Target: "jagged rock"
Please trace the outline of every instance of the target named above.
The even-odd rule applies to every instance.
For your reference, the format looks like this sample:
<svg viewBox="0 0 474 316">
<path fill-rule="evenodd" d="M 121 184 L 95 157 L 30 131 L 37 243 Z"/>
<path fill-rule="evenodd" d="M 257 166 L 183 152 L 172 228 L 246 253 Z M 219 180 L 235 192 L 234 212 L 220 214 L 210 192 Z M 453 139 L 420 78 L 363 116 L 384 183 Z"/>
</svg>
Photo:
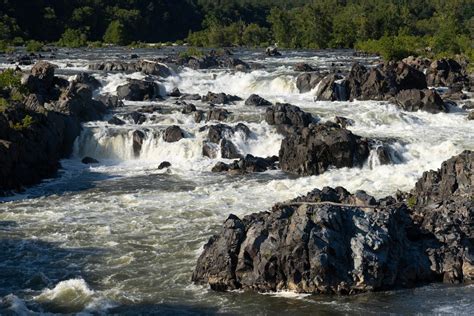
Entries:
<svg viewBox="0 0 474 316">
<path fill-rule="evenodd" d="M 185 106 L 182 110 L 181 113 L 186 114 L 190 114 L 197 111 L 196 106 L 193 104 L 185 104 Z"/>
<path fill-rule="evenodd" d="M 271 46 L 266 48 L 266 52 L 265 52 L 267 56 L 274 57 L 281 56 L 281 54 L 278 50 L 276 46 Z"/>
<path fill-rule="evenodd" d="M 459 83 L 467 85 L 469 84 L 469 80 L 465 70 L 458 62 L 452 59 L 440 59 L 432 62 L 427 71 L 427 75 L 426 75 L 428 86 L 445 86 L 450 87 L 454 85 Z"/>
<path fill-rule="evenodd" d="M 265 117 L 266 122 L 270 125 L 288 125 L 298 127 L 306 127 L 313 122 L 313 118 L 311 114 L 303 111 L 298 107 L 290 104 L 277 103 L 276 105 L 267 108 L 266 112 Z"/>
<path fill-rule="evenodd" d="M 143 124 L 146 120 L 146 116 L 143 114 L 139 112 L 135 111 L 128 113 L 125 116 L 124 114 L 124 118 L 133 122 L 133 124 Z"/>
<path fill-rule="evenodd" d="M 221 156 L 222 158 L 231 159 L 238 159 L 242 157 L 242 156 L 239 151 L 236 147 L 233 142 L 225 138 L 221 140 L 220 146 L 221 152 Z"/>
<path fill-rule="evenodd" d="M 398 105 L 403 109 L 409 111 L 416 111 L 421 110 L 432 113 L 447 112 L 448 110 L 445 104 L 441 98 L 435 90 L 426 89 L 424 90 L 418 90 L 413 89 L 409 90 L 403 90 L 398 93 L 395 98 Z"/>
<path fill-rule="evenodd" d="M 467 117 L 468 120 L 474 120 L 474 111 L 470 111 Z"/>
<path fill-rule="evenodd" d="M 165 161 L 159 164 L 161 165 L 158 166 L 158 170 L 160 170 L 171 167 L 171 163 L 167 161 Z"/>
<path fill-rule="evenodd" d="M 473 238 L 474 207 L 472 174 L 474 159 L 474 152 L 466 151 L 444 163 L 441 170 L 426 172 L 418 182 L 407 202 L 410 206 L 391 197 L 378 200 L 361 190 L 353 194 L 340 187 L 334 189 L 326 187 L 321 190 L 316 189 L 306 195 L 284 203 L 276 204 L 270 211 L 247 215 L 241 219 L 234 215 L 228 217 L 220 233 L 210 238 L 198 260 L 192 279 L 195 283 L 208 285 L 214 290 L 220 291 L 240 289 L 263 292 L 287 290 L 306 293 L 325 293 L 354 294 L 362 292 L 388 290 L 425 284 L 429 282 L 468 283 L 474 281 Z"/>
<path fill-rule="evenodd" d="M 102 85 L 99 80 L 98 80 L 91 75 L 87 73 L 84 72 L 77 75 L 76 76 L 74 80 L 76 82 L 84 84 L 88 86 L 91 90 L 95 90 L 101 87 Z"/>
<path fill-rule="evenodd" d="M 312 66 L 306 63 L 298 63 L 294 65 L 293 70 L 299 72 L 312 72 L 316 71 L 316 69 L 312 67 Z"/>
<path fill-rule="evenodd" d="M 362 166 L 369 154 L 369 146 L 367 141 L 334 123 L 327 122 L 328 124 L 312 126 L 308 128 L 304 128 L 299 132 L 288 135 L 282 142 L 281 148 L 279 154 L 280 162 L 280 166 L 283 171 L 300 175 L 317 175 L 326 171 L 331 167 L 341 168 L 346 167 Z"/>
<path fill-rule="evenodd" d="M 174 88 L 168 95 L 168 96 L 173 97 L 181 97 L 182 95 L 179 89 L 178 88 Z"/>
<path fill-rule="evenodd" d="M 119 86 L 117 89 L 117 94 L 118 98 L 131 101 L 141 101 L 152 100 L 160 96 L 160 88 L 158 84 L 154 82 L 138 80 L 134 79 L 130 79 L 128 83 L 124 85 Z"/>
<path fill-rule="evenodd" d="M 116 96 L 108 94 L 102 95 L 102 94 L 97 97 L 97 100 L 103 103 L 107 109 L 113 109 L 117 108 L 125 106 L 124 105 L 124 103 Z"/>
<path fill-rule="evenodd" d="M 167 128 L 166 129 L 163 134 L 163 138 L 165 142 L 176 142 L 184 138 L 185 137 L 184 133 L 180 127 L 175 125 L 174 125 Z"/>
<path fill-rule="evenodd" d="M 207 96 L 203 96 L 201 100 L 204 102 L 208 102 L 214 104 L 228 104 L 232 103 L 236 101 L 241 101 L 242 99 L 236 96 L 230 95 L 228 95 L 224 93 L 216 93 L 208 92 Z"/>
<path fill-rule="evenodd" d="M 213 56 L 205 56 L 203 57 L 192 57 L 187 61 L 186 66 L 195 70 L 202 69 L 207 69 L 216 67 L 220 66 L 217 58 Z"/>
<path fill-rule="evenodd" d="M 421 72 L 410 66 L 402 62 L 397 63 L 389 63 L 381 64 L 368 70 L 368 69 L 357 63 L 354 64 L 347 79 L 347 83 L 348 95 L 350 100 L 356 99 L 365 100 L 387 100 L 395 96 L 399 91 L 410 89 L 427 89 L 426 76 Z"/>
<path fill-rule="evenodd" d="M 115 116 L 112 117 L 112 118 L 107 121 L 110 124 L 115 125 L 119 125 L 119 126 L 127 124 L 122 120 Z"/>
<path fill-rule="evenodd" d="M 47 94 L 53 86 L 54 77 L 55 71 L 56 66 L 52 64 L 45 61 L 39 61 L 32 67 L 30 75 L 24 75 L 22 79 L 22 84 L 26 85 L 32 93 Z"/>
<path fill-rule="evenodd" d="M 297 78 L 296 85 L 300 93 L 303 93 L 308 92 L 314 89 L 324 77 L 324 75 L 320 73 L 316 72 L 309 72 L 311 73 L 306 73 L 300 74 Z"/>
<path fill-rule="evenodd" d="M 194 121 L 197 123 L 199 123 L 204 120 L 204 112 L 200 110 L 196 110 L 198 111 L 194 112 Z"/>
<path fill-rule="evenodd" d="M 276 162 L 278 161 L 278 157 L 275 156 L 266 158 L 255 157 L 251 155 L 246 155 L 245 157 L 228 164 L 221 162 L 217 163 L 212 169 L 212 172 L 228 172 L 231 174 L 241 174 L 259 172 L 263 172 L 269 170 L 276 169 Z"/>
<path fill-rule="evenodd" d="M 93 158 L 89 157 L 85 157 L 80 161 L 84 164 L 95 164 L 99 163 L 99 161 Z"/>
<path fill-rule="evenodd" d="M 347 83 L 344 81 L 342 76 L 335 74 L 330 74 L 322 79 L 319 83 L 318 88 L 316 92 L 316 96 L 317 100 L 322 101 L 344 101 L 348 100 L 347 91 Z"/>
<path fill-rule="evenodd" d="M 99 120 L 105 114 L 106 108 L 103 103 L 92 99 L 92 91 L 89 86 L 84 84 L 72 81 L 65 91 L 61 95 L 58 101 L 54 103 L 53 107 L 56 111 L 70 115 L 77 116 L 81 122 Z"/>
<path fill-rule="evenodd" d="M 129 62 L 113 61 L 101 62 L 89 65 L 89 69 L 94 70 L 99 70 L 109 72 L 124 72 L 128 73 L 137 72 L 141 72 L 145 74 L 163 77 L 167 77 L 172 74 L 170 69 L 165 65 L 161 63 L 152 61 L 144 60 Z"/>
<path fill-rule="evenodd" d="M 354 123 L 354 121 L 350 119 L 344 117 L 338 116 L 335 117 L 335 122 L 341 126 L 342 128 L 346 128 L 348 126 L 352 126 Z"/>
<path fill-rule="evenodd" d="M 134 155 L 135 157 L 139 157 L 143 144 L 143 142 L 145 138 L 145 133 L 139 130 L 135 130 L 132 135 L 133 137 L 133 144 L 132 144 Z"/>
<path fill-rule="evenodd" d="M 208 141 L 204 142 L 203 147 L 203 155 L 212 158 L 216 158 L 218 153 L 220 152 L 222 158 L 233 159 L 237 159 L 243 157 L 235 146 L 229 139 L 231 137 L 237 132 L 241 132 L 245 138 L 250 135 L 250 131 L 246 125 L 240 123 L 234 128 L 224 124 L 218 124 L 204 127 L 208 129 L 208 135 L 207 137 Z"/>
<path fill-rule="evenodd" d="M 428 69 L 431 63 L 431 62 L 429 59 L 420 57 L 409 56 L 409 57 L 403 59 L 402 61 L 412 67 L 418 70 L 419 71 L 423 72 Z"/>
<path fill-rule="evenodd" d="M 225 109 L 217 108 L 213 108 L 208 111 L 206 121 L 214 121 L 212 120 L 219 121 L 225 121 L 231 113 Z"/>
<path fill-rule="evenodd" d="M 272 104 L 272 103 L 259 96 L 255 94 L 253 94 L 249 96 L 249 98 L 245 101 L 245 105 L 250 106 L 271 106 Z"/>
</svg>

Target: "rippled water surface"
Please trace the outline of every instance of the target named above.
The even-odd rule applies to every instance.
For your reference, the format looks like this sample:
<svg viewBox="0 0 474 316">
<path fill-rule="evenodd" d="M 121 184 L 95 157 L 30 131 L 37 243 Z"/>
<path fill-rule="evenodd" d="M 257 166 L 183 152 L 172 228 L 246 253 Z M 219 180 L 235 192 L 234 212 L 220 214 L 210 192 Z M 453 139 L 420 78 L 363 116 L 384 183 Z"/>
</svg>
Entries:
<svg viewBox="0 0 474 316">
<path fill-rule="evenodd" d="M 3 201 L 0 206 L 0 314 L 72 313 L 153 314 L 211 314 L 218 313 L 241 314 L 416 314 L 470 314 L 474 309 L 474 286 L 434 285 L 408 290 L 343 297 L 297 295 L 292 293 L 262 294 L 236 292 L 218 293 L 190 283 L 192 271 L 204 244 L 219 228 L 230 212 L 240 216 L 270 208 L 272 204 L 298 196 L 316 187 L 341 185 L 352 191 L 362 189 L 378 197 L 410 189 L 423 171 L 438 168 L 443 161 L 465 149 L 474 149 L 473 124 L 460 109 L 449 114 L 405 113 L 388 102 L 314 102 L 314 92 L 299 94 L 296 88 L 296 73 L 291 69 L 295 63 L 304 61 L 320 68 L 328 68 L 332 63 L 347 69 L 354 60 L 350 51 L 319 52 L 285 52 L 283 58 L 264 58 L 260 52 L 238 52 L 237 57 L 265 65 L 265 69 L 244 73 L 227 70 L 207 70 L 175 69 L 175 76 L 158 80 L 167 92 L 178 86 L 182 92 L 205 94 L 209 91 L 235 94 L 244 99 L 255 92 L 273 102 L 288 102 L 299 106 L 324 121 L 338 115 L 352 119 L 356 123 L 349 128 L 358 135 L 393 139 L 392 149 L 399 157 L 399 164 L 382 167 L 373 156 L 363 168 L 331 170 L 317 177 L 293 177 L 276 170 L 254 175 L 234 176 L 210 173 L 212 166 L 221 159 L 210 159 L 202 156 L 202 143 L 207 134 L 199 129 L 206 123 L 195 123 L 192 116 L 183 114 L 172 99 L 156 102 L 129 102 L 115 113 L 119 116 L 145 105 L 158 105 L 162 110 L 148 115 L 144 125 L 111 126 L 103 122 L 88 122 L 76 143 L 74 158 L 63 161 L 60 176 Z M 232 140 L 241 152 L 265 157 L 278 154 L 282 136 L 263 121 L 264 109 L 245 106 L 243 101 L 226 107 L 232 114 L 230 124 L 246 123 L 253 133 L 248 139 L 237 133 Z M 129 51 L 108 49 L 84 52 L 60 51 L 52 62 L 58 65 L 58 74 L 68 77 L 86 69 L 90 61 L 113 59 L 130 55 Z M 107 74 L 93 73 L 104 85 L 97 93 L 113 92 L 129 78 L 144 78 L 141 74 Z M 186 132 L 186 138 L 176 143 L 164 143 L 159 134 L 169 125 L 180 125 Z M 133 155 L 132 133 L 138 129 L 146 134 L 140 158 Z M 100 164 L 88 166 L 79 163 L 84 155 L 99 159 Z M 137 51 L 141 57 L 154 57 L 169 51 Z M 157 170 L 162 161 L 172 162 L 169 170 Z M 197 108 L 207 109 L 208 105 L 195 101 Z M 8 67 L 6 60 L 0 58 L 0 67 Z M 374 60 L 360 60 L 369 64 Z"/>
</svg>

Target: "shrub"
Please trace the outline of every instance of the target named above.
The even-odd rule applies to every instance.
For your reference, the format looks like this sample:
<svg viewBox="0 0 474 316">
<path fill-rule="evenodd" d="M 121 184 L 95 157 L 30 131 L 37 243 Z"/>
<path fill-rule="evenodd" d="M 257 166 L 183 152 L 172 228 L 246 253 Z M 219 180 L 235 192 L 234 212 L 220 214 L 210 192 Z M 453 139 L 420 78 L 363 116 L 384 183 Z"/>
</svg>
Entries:
<svg viewBox="0 0 474 316">
<path fill-rule="evenodd" d="M 269 30 L 254 23 L 247 25 L 244 30 L 242 36 L 242 41 L 244 45 L 252 47 L 256 47 L 263 46 L 264 44 L 269 42 L 270 38 Z"/>
<path fill-rule="evenodd" d="M 26 46 L 26 50 L 29 52 L 38 52 L 42 50 L 43 50 L 44 46 L 45 45 L 41 42 L 33 40 L 29 40 Z"/>
<path fill-rule="evenodd" d="M 202 57 L 204 56 L 204 52 L 195 47 L 189 47 L 188 49 L 184 51 L 179 54 L 179 57 L 183 58 L 196 57 Z"/>
<path fill-rule="evenodd" d="M 26 115 L 22 120 L 21 122 L 13 124 L 11 126 L 14 130 L 21 131 L 29 128 L 34 124 L 34 120 L 33 119 L 30 115 Z"/>
<path fill-rule="evenodd" d="M 103 40 L 107 43 L 118 45 L 126 45 L 130 42 L 129 37 L 124 25 L 120 21 L 116 20 L 113 20 L 109 25 L 104 35 Z"/>
<path fill-rule="evenodd" d="M 14 47 L 11 46 L 9 42 L 2 40 L 0 40 L 0 53 L 11 53 L 15 51 Z"/>
<path fill-rule="evenodd" d="M 74 48 L 83 47 L 87 45 L 87 35 L 81 32 L 81 30 L 77 29 L 66 29 L 64 33 L 62 34 L 61 38 L 58 42 L 58 45 L 64 47 Z"/>
<path fill-rule="evenodd" d="M 5 111 L 9 106 L 9 104 L 7 100 L 1 97 L 0 98 L 0 113 L 6 112 Z"/>
<path fill-rule="evenodd" d="M 407 202 L 407 206 L 410 208 L 413 208 L 416 204 L 417 202 L 417 198 L 414 196 L 410 196 L 412 197 L 408 198 Z"/>
<path fill-rule="evenodd" d="M 17 88 L 21 86 L 21 76 L 15 73 L 16 72 L 12 69 L 7 69 L 0 73 L 0 90 L 3 89 L 8 89 Z"/>
</svg>

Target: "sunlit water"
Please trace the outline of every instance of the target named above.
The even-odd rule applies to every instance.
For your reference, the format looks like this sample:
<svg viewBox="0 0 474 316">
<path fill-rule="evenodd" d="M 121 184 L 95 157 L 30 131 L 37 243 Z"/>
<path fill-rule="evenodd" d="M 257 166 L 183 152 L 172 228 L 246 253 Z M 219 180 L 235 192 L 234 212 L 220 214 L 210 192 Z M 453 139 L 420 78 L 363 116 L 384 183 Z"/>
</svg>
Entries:
<svg viewBox="0 0 474 316">
<path fill-rule="evenodd" d="M 459 111 L 447 114 L 410 113 L 401 111 L 394 105 L 386 102 L 314 102 L 314 92 L 299 94 L 296 88 L 296 74 L 291 68 L 295 63 L 303 61 L 321 68 L 328 68 L 331 63 L 348 67 L 354 59 L 349 51 L 331 52 L 285 52 L 285 57 L 263 59 L 259 52 L 240 52 L 238 57 L 266 65 L 265 69 L 242 73 L 226 70 L 195 71 L 188 69 L 175 69 L 175 75 L 159 82 L 168 91 L 177 86 L 182 92 L 205 94 L 209 91 L 235 94 L 244 99 L 254 92 L 271 101 L 293 103 L 323 120 L 331 120 L 336 115 L 352 119 L 356 123 L 349 128 L 357 135 L 392 140 L 392 149 L 398 156 L 399 164 L 383 166 L 373 157 L 361 168 L 331 170 L 319 176 L 295 177 L 276 171 L 244 176 L 229 176 L 210 172 L 213 165 L 222 159 L 210 159 L 202 156 L 202 143 L 207 134 L 199 129 L 207 123 L 195 123 L 192 116 L 179 113 L 181 109 L 172 98 L 161 102 L 130 102 L 116 113 L 120 118 L 125 113 L 145 105 L 160 105 L 161 111 L 149 114 L 143 125 L 110 126 L 104 122 L 85 123 L 82 135 L 77 139 L 73 158 L 63 161 L 60 176 L 13 197 L 5 198 L 0 208 L 0 314 L 72 313 L 153 314 L 210 314 L 219 313 L 242 314 L 384 314 L 444 313 L 467 314 L 474 309 L 474 286 L 435 285 L 408 290 L 366 294 L 350 297 L 297 295 L 292 293 L 265 294 L 245 293 L 217 293 L 191 283 L 191 273 L 204 244 L 230 213 L 240 216 L 270 208 L 274 203 L 296 197 L 316 187 L 341 185 L 352 191 L 362 189 L 378 197 L 410 189 L 423 171 L 438 168 L 443 161 L 465 149 L 474 149 L 474 122 L 466 120 L 466 113 Z M 243 101 L 225 107 L 232 113 L 229 125 L 246 123 L 253 132 L 250 137 L 237 133 L 231 139 L 242 153 L 265 157 L 278 154 L 282 136 L 263 121 L 264 109 L 245 106 Z M 67 76 L 85 70 L 89 61 L 124 56 L 131 53 L 121 50 L 99 50 L 86 52 L 57 53 L 59 58 L 50 61 L 59 65 L 58 73 Z M 105 87 L 95 93 L 112 93 L 128 78 L 143 78 L 140 74 L 95 74 Z M 164 143 L 159 134 L 169 125 L 180 125 L 187 137 L 176 143 Z M 132 132 L 138 129 L 146 134 L 140 158 L 133 157 Z M 86 166 L 79 162 L 84 155 L 99 159 L 100 165 Z M 138 51 L 141 56 L 152 57 L 162 51 Z M 157 170 L 162 161 L 172 162 L 169 170 Z M 199 109 L 208 109 L 206 104 L 194 102 Z"/>
</svg>

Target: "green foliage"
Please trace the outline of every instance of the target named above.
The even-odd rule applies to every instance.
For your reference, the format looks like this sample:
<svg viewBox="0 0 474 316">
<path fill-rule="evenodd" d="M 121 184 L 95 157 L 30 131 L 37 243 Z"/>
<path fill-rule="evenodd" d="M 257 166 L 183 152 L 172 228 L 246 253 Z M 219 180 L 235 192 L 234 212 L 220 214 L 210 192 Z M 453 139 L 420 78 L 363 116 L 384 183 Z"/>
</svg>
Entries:
<svg viewBox="0 0 474 316">
<path fill-rule="evenodd" d="M 21 77 L 20 75 L 15 73 L 16 72 L 12 69 L 7 69 L 0 73 L 0 90 L 6 89 L 19 88 L 21 85 Z"/>
<path fill-rule="evenodd" d="M 0 40 L 0 53 L 13 53 L 15 50 L 16 49 L 12 46 L 11 46 L 9 42 L 2 40 Z"/>
<path fill-rule="evenodd" d="M 113 20 L 109 25 L 105 33 L 103 38 L 104 42 L 111 44 L 120 45 L 126 45 L 130 43 L 129 37 L 126 29 L 122 22 L 118 20 Z"/>
<path fill-rule="evenodd" d="M 407 206 L 410 208 L 414 208 L 412 207 L 416 206 L 417 202 L 417 198 L 415 196 L 411 196 L 411 197 L 407 199 Z"/>
<path fill-rule="evenodd" d="M 4 98 L 0 97 L 0 113 L 6 112 L 5 111 L 9 106 L 9 102 Z"/>
<path fill-rule="evenodd" d="M 41 42 L 35 40 L 31 40 L 27 42 L 26 48 L 27 52 L 39 52 L 43 50 L 44 46 L 45 45 Z"/>
<path fill-rule="evenodd" d="M 183 58 L 196 57 L 202 57 L 205 55 L 204 52 L 195 47 L 190 47 L 185 51 L 181 52 L 179 55 L 179 57 Z"/>
<path fill-rule="evenodd" d="M 22 120 L 23 121 L 13 124 L 11 124 L 11 128 L 18 131 L 22 131 L 29 128 L 35 123 L 33 119 L 30 115 L 26 115 Z"/>
<path fill-rule="evenodd" d="M 386 60 L 399 60 L 412 55 L 418 55 L 423 54 L 426 43 L 423 38 L 409 35 L 400 35 L 398 36 L 384 36 L 378 40 L 369 40 L 356 43 L 355 48 L 362 51 L 370 53 L 379 54 Z"/>
<path fill-rule="evenodd" d="M 66 47 L 74 48 L 83 47 L 87 45 L 87 35 L 80 30 L 78 29 L 66 29 L 58 43 L 59 46 Z"/>
<path fill-rule="evenodd" d="M 253 23 L 246 26 L 243 32 L 242 37 L 242 42 L 245 46 L 252 47 L 256 47 L 268 45 L 268 43 L 270 40 L 270 34 L 268 29 L 264 27 L 259 26 L 258 24 Z"/>
</svg>

